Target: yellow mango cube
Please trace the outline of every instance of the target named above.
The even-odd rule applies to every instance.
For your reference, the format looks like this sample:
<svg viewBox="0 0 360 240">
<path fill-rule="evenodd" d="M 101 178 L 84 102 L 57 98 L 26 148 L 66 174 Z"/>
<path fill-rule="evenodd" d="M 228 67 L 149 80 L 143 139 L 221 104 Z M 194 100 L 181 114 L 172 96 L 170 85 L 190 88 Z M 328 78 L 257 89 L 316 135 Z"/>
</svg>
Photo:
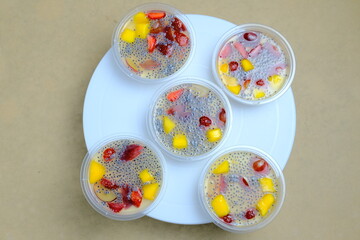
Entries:
<svg viewBox="0 0 360 240">
<path fill-rule="evenodd" d="M 265 93 L 263 91 L 256 89 L 255 88 L 253 93 L 255 98 L 257 98 L 257 99 L 265 97 Z"/>
<path fill-rule="evenodd" d="M 241 85 L 231 86 L 228 85 L 226 86 L 229 91 L 236 95 L 238 95 L 240 93 L 241 89 Z"/>
<path fill-rule="evenodd" d="M 224 63 L 220 65 L 219 69 L 221 73 L 228 73 L 229 69 L 229 65 L 226 63 Z"/>
<path fill-rule="evenodd" d="M 133 43 L 135 41 L 136 35 L 135 31 L 131 30 L 127 28 L 121 33 L 120 37 L 121 39 L 122 40 L 129 43 Z"/>
<path fill-rule="evenodd" d="M 229 76 L 225 75 L 222 75 L 221 78 L 222 78 L 222 82 L 227 86 L 235 86 L 239 85 L 238 80 L 234 77 Z"/>
<path fill-rule="evenodd" d="M 149 182 L 153 180 L 154 180 L 154 178 L 152 174 L 150 173 L 149 173 L 148 169 L 146 169 L 142 170 L 139 174 L 139 177 L 142 182 L 144 183 Z"/>
<path fill-rule="evenodd" d="M 222 137 L 222 133 L 221 129 L 217 128 L 213 129 L 211 129 L 207 131 L 206 135 L 209 142 L 214 142 L 219 141 Z"/>
<path fill-rule="evenodd" d="M 246 72 L 251 70 L 255 68 L 254 67 L 252 63 L 247 59 L 243 59 L 240 61 L 242 69 Z"/>
<path fill-rule="evenodd" d="M 225 161 L 221 163 L 217 168 L 213 170 L 213 173 L 217 174 L 221 174 L 229 172 L 230 166 L 228 161 Z"/>
<path fill-rule="evenodd" d="M 186 135 L 182 134 L 176 134 L 173 139 L 173 147 L 177 149 L 182 149 L 186 148 L 188 144 Z"/>
<path fill-rule="evenodd" d="M 89 180 L 90 184 L 92 184 L 96 182 L 102 178 L 105 175 L 106 171 L 105 167 L 99 163 L 93 160 L 90 162 L 89 173 Z"/>
<path fill-rule="evenodd" d="M 149 23 L 149 20 L 144 12 L 138 12 L 138 13 L 134 15 L 133 19 L 134 19 L 135 24 L 142 23 Z"/>
<path fill-rule="evenodd" d="M 175 122 L 172 121 L 169 117 L 165 116 L 163 118 L 163 128 L 166 134 L 170 133 L 176 126 Z"/>
<path fill-rule="evenodd" d="M 220 194 L 221 195 L 218 195 L 212 200 L 211 205 L 215 213 L 218 217 L 223 217 L 229 214 L 230 213 L 230 209 L 228 204 L 224 196 Z"/>
<path fill-rule="evenodd" d="M 263 178 L 260 178 L 259 181 L 260 184 L 263 192 L 275 192 L 275 190 L 273 182 L 271 178 L 266 178 L 267 177 Z"/>
<path fill-rule="evenodd" d="M 274 196 L 271 194 L 266 194 L 257 202 L 256 207 L 259 212 L 260 212 L 261 216 L 265 216 L 268 212 L 272 205 L 274 204 L 275 200 Z"/>
<path fill-rule="evenodd" d="M 282 76 L 278 75 L 273 75 L 268 77 L 268 81 L 270 82 L 270 86 L 275 90 L 277 90 L 282 86 L 284 78 Z"/>
<path fill-rule="evenodd" d="M 143 193 L 143 197 L 146 199 L 150 200 L 154 200 L 157 194 L 159 187 L 159 183 L 153 183 L 151 184 L 147 184 L 142 187 Z"/>
<path fill-rule="evenodd" d="M 149 35 L 150 29 L 150 23 L 139 23 L 135 25 L 135 27 L 136 37 L 144 39 L 147 38 L 148 33 Z"/>
</svg>

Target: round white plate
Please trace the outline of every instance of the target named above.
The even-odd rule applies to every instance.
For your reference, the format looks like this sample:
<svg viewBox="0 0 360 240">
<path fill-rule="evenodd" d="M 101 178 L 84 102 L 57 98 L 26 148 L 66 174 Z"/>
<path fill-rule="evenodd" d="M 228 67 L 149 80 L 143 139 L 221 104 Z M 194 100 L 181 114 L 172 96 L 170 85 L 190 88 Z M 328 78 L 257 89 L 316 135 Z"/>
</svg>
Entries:
<svg viewBox="0 0 360 240">
<path fill-rule="evenodd" d="M 116 133 L 126 133 L 135 134 L 144 138 L 151 139 L 146 128 L 146 118 L 152 96 L 161 84 L 145 85 L 132 80 L 122 73 L 116 65 L 111 51 L 109 50 L 100 62 L 95 71 L 88 87 L 84 103 L 83 122 L 85 140 L 88 150 L 96 142 L 109 135 Z M 272 155 L 283 169 L 290 155 L 295 135 L 296 125 L 296 116 L 294 100 L 291 88 L 283 96 L 274 102 L 259 106 L 245 106 L 230 100 L 233 111 L 233 126 L 229 138 L 225 143 L 223 148 L 236 145 L 248 145 L 260 148 Z M 182 162 L 167 158 L 168 176 L 167 190 L 163 199 L 159 204 L 148 216 L 163 221 L 180 224 L 200 224 L 212 222 L 210 218 L 201 208 L 197 190 L 200 174 L 207 161 L 206 159 L 198 162 Z M 187 69 L 183 72 L 183 76 L 187 75 L 200 77 L 215 82 L 212 76 L 211 65 L 212 52 L 218 40 L 226 31 L 235 26 L 234 24 L 218 18 L 200 15 L 188 15 L 195 28 L 197 47 L 194 58 Z"/>
</svg>

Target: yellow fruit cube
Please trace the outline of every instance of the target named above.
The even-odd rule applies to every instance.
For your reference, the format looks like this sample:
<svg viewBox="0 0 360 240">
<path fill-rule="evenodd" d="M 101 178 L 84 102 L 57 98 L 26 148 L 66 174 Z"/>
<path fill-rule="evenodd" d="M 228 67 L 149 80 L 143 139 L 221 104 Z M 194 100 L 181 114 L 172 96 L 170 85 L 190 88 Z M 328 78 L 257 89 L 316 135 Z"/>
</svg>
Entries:
<svg viewBox="0 0 360 240">
<path fill-rule="evenodd" d="M 135 40 L 136 35 L 135 31 L 131 30 L 127 28 L 121 33 L 120 39 L 124 41 L 129 43 L 133 43 Z"/>
<path fill-rule="evenodd" d="M 284 78 L 282 76 L 278 75 L 273 75 L 269 77 L 268 76 L 268 81 L 269 81 L 272 88 L 276 90 L 277 90 L 282 86 Z"/>
<path fill-rule="evenodd" d="M 275 192 L 275 190 L 273 182 L 271 178 L 260 178 L 259 181 L 260 184 L 263 192 Z"/>
<path fill-rule="evenodd" d="M 175 127 L 176 126 L 175 122 L 172 121 L 169 117 L 165 116 L 163 118 L 163 128 L 166 134 L 170 133 Z"/>
<path fill-rule="evenodd" d="M 149 23 L 149 20 L 144 12 L 137 12 L 139 13 L 135 14 L 133 18 L 135 23 L 137 24 L 140 23 Z"/>
<path fill-rule="evenodd" d="M 105 167 L 99 163 L 93 160 L 90 162 L 89 173 L 89 180 L 90 184 L 92 184 L 96 182 L 102 178 L 105 175 L 106 171 Z"/>
<path fill-rule="evenodd" d="M 209 142 L 215 142 L 221 139 L 222 137 L 222 133 L 221 129 L 217 128 L 213 129 L 211 129 L 207 131 L 206 135 Z"/>
<path fill-rule="evenodd" d="M 143 183 L 144 183 L 154 180 L 154 178 L 152 174 L 150 173 L 149 173 L 148 169 L 146 169 L 142 170 L 139 174 L 139 177 Z"/>
<path fill-rule="evenodd" d="M 223 217 L 229 214 L 230 210 L 229 206 L 224 196 L 220 194 L 221 195 L 218 195 L 212 200 L 211 205 L 215 213 L 218 217 Z"/>
<path fill-rule="evenodd" d="M 229 91 L 236 95 L 237 95 L 239 94 L 241 89 L 241 85 L 231 86 L 228 85 L 226 86 Z"/>
<path fill-rule="evenodd" d="M 275 200 L 274 196 L 271 194 L 266 194 L 257 202 L 256 207 L 259 212 L 260 212 L 261 216 L 265 216 L 268 212 L 272 205 L 274 204 Z"/>
<path fill-rule="evenodd" d="M 220 65 L 219 69 L 221 73 L 228 73 L 229 69 L 229 65 L 226 63 L 224 63 Z"/>
<path fill-rule="evenodd" d="M 150 200 L 154 200 L 157 194 L 159 187 L 159 183 L 151 183 L 153 184 L 148 184 L 143 186 L 142 188 L 143 192 L 143 197 L 146 199 Z"/>
<path fill-rule="evenodd" d="M 246 72 L 251 70 L 255 68 L 254 67 L 252 63 L 247 59 L 242 59 L 240 62 L 242 67 L 245 72 L 246 70 Z"/>
<path fill-rule="evenodd" d="M 257 99 L 265 97 L 265 93 L 263 91 L 256 89 L 255 88 L 253 93 L 255 98 L 257 98 Z"/>
<path fill-rule="evenodd" d="M 147 38 L 148 33 L 149 35 L 150 29 L 150 24 L 148 23 L 139 23 L 135 25 L 135 28 L 136 36 L 143 39 Z"/>
<path fill-rule="evenodd" d="M 228 86 L 235 86 L 239 85 L 238 80 L 234 77 L 229 76 L 225 75 L 222 75 L 221 77 L 224 84 Z"/>
<path fill-rule="evenodd" d="M 177 149 L 181 149 L 186 148 L 188 144 L 186 135 L 182 134 L 176 134 L 173 139 L 173 147 Z"/>
<path fill-rule="evenodd" d="M 227 161 L 225 161 L 221 163 L 217 168 L 213 170 L 213 173 L 217 174 L 221 174 L 229 172 L 230 166 L 229 167 L 229 162 Z"/>
</svg>

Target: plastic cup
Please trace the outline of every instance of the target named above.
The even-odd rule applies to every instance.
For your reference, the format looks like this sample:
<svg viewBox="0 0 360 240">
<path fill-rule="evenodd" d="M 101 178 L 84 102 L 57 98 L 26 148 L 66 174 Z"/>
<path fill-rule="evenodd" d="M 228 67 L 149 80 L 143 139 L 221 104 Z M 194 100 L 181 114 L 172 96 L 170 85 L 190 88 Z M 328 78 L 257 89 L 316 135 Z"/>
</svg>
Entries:
<svg viewBox="0 0 360 240">
<path fill-rule="evenodd" d="M 157 83 L 166 82 L 174 78 L 183 72 L 193 57 L 195 48 L 195 33 L 190 21 L 183 13 L 171 6 L 160 3 L 148 3 L 137 7 L 134 9 L 120 21 L 114 31 L 112 39 L 112 50 L 117 64 L 122 71 L 132 79 L 145 83 Z M 143 36 L 134 34 L 141 37 L 136 37 L 134 43 L 129 43 L 122 40 L 121 36 L 125 29 L 136 30 L 136 26 L 134 16 L 138 13 L 143 13 L 147 16 L 149 12 L 166 12 L 165 17 L 160 19 L 151 19 L 147 17 L 150 28 L 150 33 L 145 32 Z M 184 25 L 172 25 L 176 17 Z M 149 51 L 149 36 L 154 44 Z M 186 39 L 183 34 L 189 38 L 186 44 Z M 157 41 L 154 43 L 154 38 Z"/>
<path fill-rule="evenodd" d="M 249 105 L 256 105 L 268 103 L 277 99 L 285 93 L 291 85 L 294 78 L 296 65 L 294 53 L 288 41 L 278 32 L 270 27 L 258 24 L 244 24 L 233 28 L 224 34 L 217 44 L 213 55 L 212 64 L 212 68 L 213 74 L 217 82 L 230 98 L 238 102 Z M 248 60 L 254 69 L 250 68 Z M 256 38 L 251 36 L 257 36 Z"/>
<path fill-rule="evenodd" d="M 154 144 L 137 136 L 127 135 L 114 135 L 106 138 L 94 144 L 84 158 L 81 168 L 80 177 L 80 181 L 84 196 L 88 202 L 97 212 L 106 217 L 115 220 L 125 221 L 140 218 L 147 214 L 154 209 L 161 200 L 166 190 L 166 165 L 165 160 L 162 154 Z M 93 161 L 100 163 L 106 170 L 105 175 L 96 177 L 96 183 L 89 183 L 94 180 L 90 175 L 89 168 Z M 119 160 L 124 156 L 127 146 L 133 144 L 135 144 L 143 147 L 140 155 L 127 156 L 125 160 Z M 151 184 L 156 185 L 158 182 L 159 186 L 155 192 L 153 200 L 146 199 L 145 194 L 144 186 L 148 185 L 148 191 Z M 143 169 L 148 169 L 148 172 L 154 177 L 145 183 L 140 179 L 139 174 Z M 140 190 L 142 200 L 140 206 L 135 206 L 138 199 L 138 195 L 132 193 Z M 106 149 L 113 148 L 117 152 L 113 154 L 107 151 L 107 156 L 105 153 Z M 124 207 L 118 213 L 113 210 L 120 206 Z M 118 204 L 114 208 L 114 203 Z"/>
<path fill-rule="evenodd" d="M 149 133 L 155 141 L 165 153 L 181 161 L 191 161 L 200 160 L 210 156 L 221 147 L 228 137 L 231 129 L 232 117 L 232 112 L 229 101 L 224 93 L 215 84 L 203 79 L 189 76 L 181 78 L 160 88 L 155 94 L 150 104 L 147 122 Z M 188 145 L 184 148 L 179 148 L 175 147 L 175 138 L 179 135 L 185 135 Z M 183 89 L 183 93 L 179 99 L 172 102 L 168 99 L 170 92 Z M 166 133 L 164 126 L 165 117 L 171 120 L 176 126 L 170 132 Z M 211 132 L 221 132 L 222 136 L 220 139 L 213 138 L 209 138 Z M 204 120 L 211 120 L 211 122 L 205 121 L 205 125 L 201 125 L 200 118 L 204 124 Z M 223 112 L 223 117 L 220 121 L 220 112 Z M 208 119 L 202 117 L 205 115 Z"/>
<path fill-rule="evenodd" d="M 200 178 L 198 191 L 201 204 L 204 210 L 212 219 L 215 224 L 226 231 L 237 233 L 248 233 L 262 228 L 271 222 L 279 212 L 283 203 L 285 195 L 285 183 L 282 171 L 279 166 L 270 155 L 259 149 L 247 146 L 236 146 L 224 150 L 217 154 L 212 160 L 208 162 L 203 171 Z M 221 194 L 225 198 L 230 210 L 228 215 L 220 217 L 216 214 L 212 205 L 216 194 Z M 266 194 L 270 194 L 275 197 L 275 201 L 263 217 L 256 206 Z M 265 160 L 270 168 L 266 167 L 262 172 L 256 172 L 252 165 L 259 159 Z M 220 173 L 218 172 L 214 173 L 216 168 L 221 161 L 229 161 L 230 166 L 228 172 Z M 260 180 L 262 178 L 270 178 L 273 182 L 275 190 L 263 189 Z M 251 217 L 251 210 L 255 214 Z M 241 160 L 242 155 L 246 157 Z M 250 212 L 246 215 L 248 209 Z"/>
</svg>

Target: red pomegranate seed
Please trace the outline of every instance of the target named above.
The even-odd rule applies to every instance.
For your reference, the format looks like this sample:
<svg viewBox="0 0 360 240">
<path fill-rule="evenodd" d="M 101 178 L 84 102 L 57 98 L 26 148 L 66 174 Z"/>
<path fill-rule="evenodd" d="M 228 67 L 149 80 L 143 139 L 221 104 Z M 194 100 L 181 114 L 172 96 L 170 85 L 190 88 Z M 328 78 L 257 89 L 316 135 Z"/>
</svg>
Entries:
<svg viewBox="0 0 360 240">
<path fill-rule="evenodd" d="M 202 118 L 201 116 L 199 120 L 200 124 L 201 125 L 206 126 L 210 126 L 212 122 L 211 119 L 205 116 L 202 116 Z"/>
<path fill-rule="evenodd" d="M 237 70 L 238 66 L 239 66 L 238 62 L 233 61 L 229 63 L 229 67 L 230 71 L 234 71 Z"/>
<path fill-rule="evenodd" d="M 253 209 L 250 209 L 246 211 L 245 216 L 246 219 L 251 219 L 255 217 L 255 214 Z"/>
<path fill-rule="evenodd" d="M 262 86 L 266 83 L 261 79 L 257 81 L 256 80 L 256 84 L 259 86 Z"/>
</svg>

